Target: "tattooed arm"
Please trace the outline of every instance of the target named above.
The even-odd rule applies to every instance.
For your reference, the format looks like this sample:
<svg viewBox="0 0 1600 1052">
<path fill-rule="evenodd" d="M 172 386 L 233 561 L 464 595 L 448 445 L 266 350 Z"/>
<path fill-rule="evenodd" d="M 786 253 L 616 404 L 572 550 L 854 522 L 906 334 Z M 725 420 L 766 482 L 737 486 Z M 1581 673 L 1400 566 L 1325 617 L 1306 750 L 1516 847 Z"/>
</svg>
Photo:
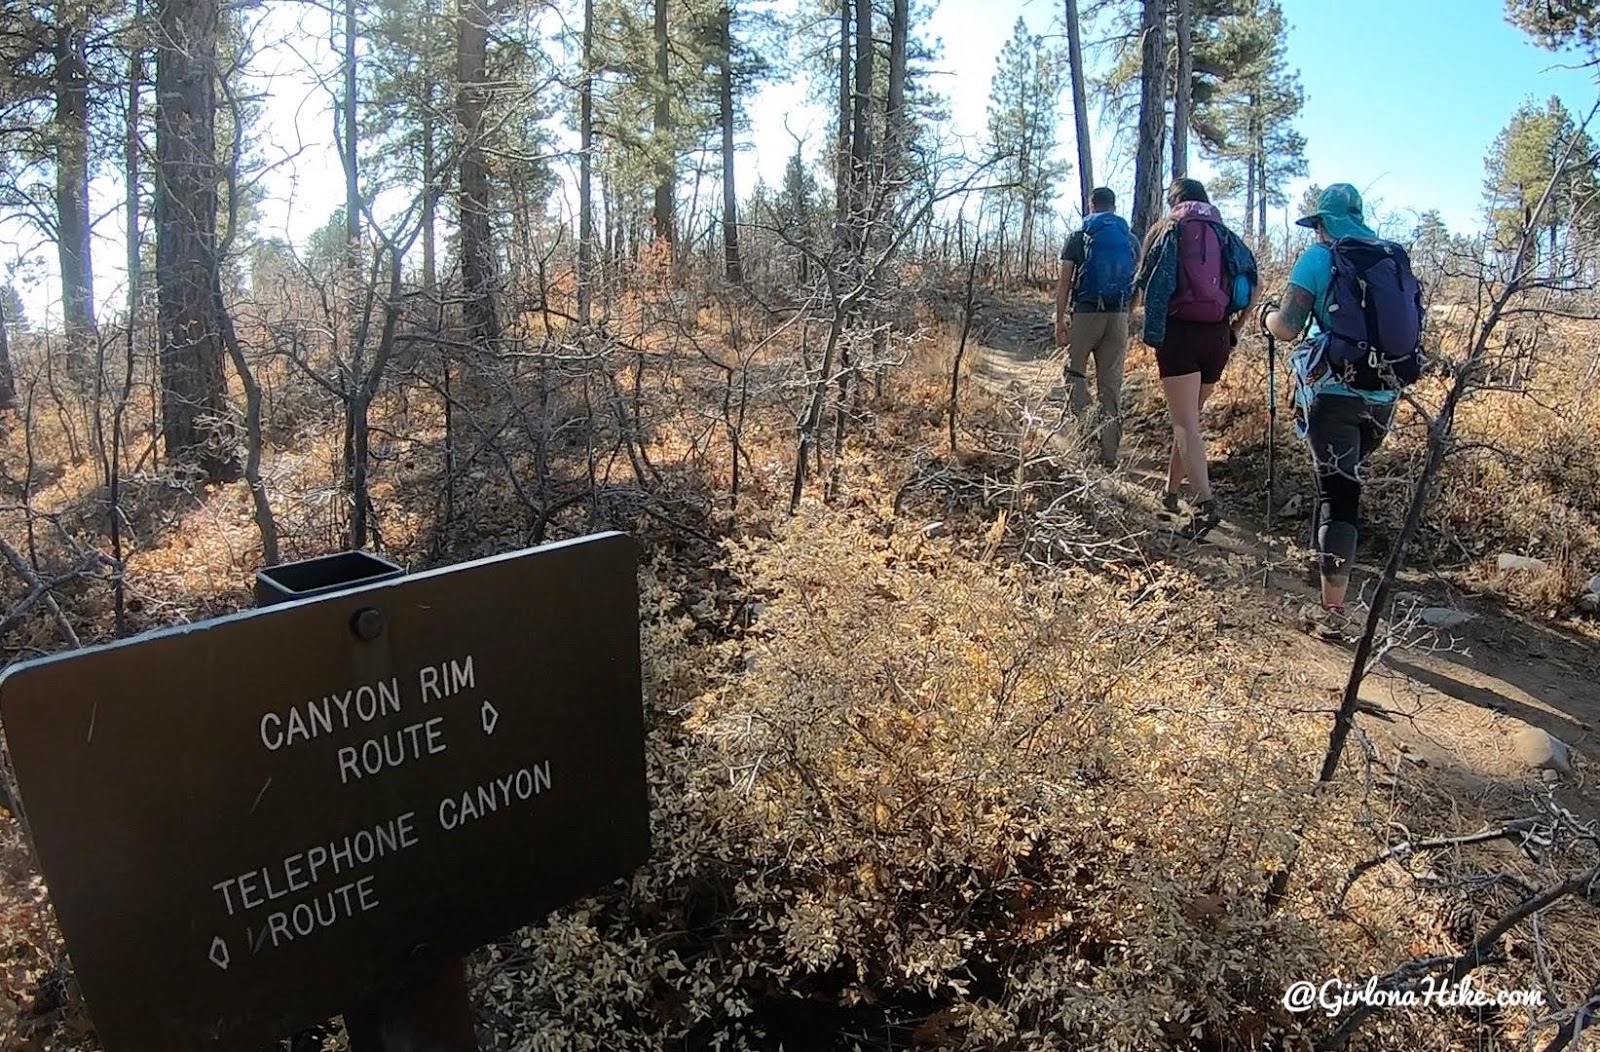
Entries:
<svg viewBox="0 0 1600 1052">
<path fill-rule="evenodd" d="M 1294 340 L 1304 328 L 1314 306 L 1314 299 L 1312 293 L 1299 285 L 1289 284 L 1281 306 L 1266 311 L 1263 318 L 1264 327 L 1279 339 Z"/>
</svg>

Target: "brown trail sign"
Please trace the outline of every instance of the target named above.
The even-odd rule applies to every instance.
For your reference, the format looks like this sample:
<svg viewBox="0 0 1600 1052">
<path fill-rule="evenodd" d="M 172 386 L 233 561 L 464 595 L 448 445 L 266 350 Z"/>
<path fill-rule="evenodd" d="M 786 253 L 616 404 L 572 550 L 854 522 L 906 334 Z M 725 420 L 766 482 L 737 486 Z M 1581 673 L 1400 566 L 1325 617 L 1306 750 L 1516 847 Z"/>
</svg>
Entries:
<svg viewBox="0 0 1600 1052">
<path fill-rule="evenodd" d="M 441 965 L 635 870 L 649 856 L 635 546 L 614 532 L 445 568 L 13 666 L 0 675 L 0 712 L 26 819 L 74 969 L 102 1042 L 112 1052 L 254 1047 L 435 975 Z"/>
</svg>

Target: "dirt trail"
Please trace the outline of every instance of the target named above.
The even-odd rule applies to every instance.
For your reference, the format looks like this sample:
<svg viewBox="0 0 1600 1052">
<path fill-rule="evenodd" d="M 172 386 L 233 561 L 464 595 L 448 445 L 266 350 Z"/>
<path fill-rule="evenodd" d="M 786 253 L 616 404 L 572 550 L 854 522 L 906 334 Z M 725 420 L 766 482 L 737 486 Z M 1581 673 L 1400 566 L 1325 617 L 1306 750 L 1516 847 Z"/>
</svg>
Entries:
<svg viewBox="0 0 1600 1052">
<path fill-rule="evenodd" d="M 1574 748 L 1578 774 L 1565 780 L 1582 795 L 1570 802 L 1600 815 L 1600 785 L 1592 785 L 1595 760 L 1600 757 L 1600 648 L 1551 624 L 1534 623 L 1490 602 L 1462 600 L 1436 577 L 1403 579 L 1401 599 L 1409 606 L 1451 606 L 1474 615 L 1466 625 L 1441 632 L 1419 626 L 1407 636 L 1409 644 L 1388 653 L 1364 684 L 1363 699 L 1390 714 L 1388 721 L 1363 717 L 1363 726 L 1389 757 L 1429 769 L 1458 796 L 1477 799 L 1487 808 L 1511 806 L 1540 776 L 1518 759 L 1512 738 L 1527 725 L 1541 728 Z M 1157 518 L 1171 436 L 1164 418 L 1133 411 L 1126 417 L 1121 466 L 1100 480 L 1119 499 L 1148 512 L 1153 529 L 1144 546 L 1149 557 L 1186 566 L 1211 582 L 1219 600 L 1240 614 L 1228 621 L 1253 633 L 1281 667 L 1304 673 L 1310 704 L 1334 706 L 1347 678 L 1352 649 L 1312 638 L 1298 628 L 1298 611 L 1315 597 L 1302 540 L 1308 526 L 1304 517 L 1264 530 L 1265 487 L 1259 475 L 1240 484 L 1241 473 L 1212 460 L 1224 520 L 1201 544 L 1183 540 Z M 987 389 L 1054 422 L 1065 406 L 1061 353 L 1052 346 L 1048 300 L 1019 297 L 986 303 L 973 330 L 979 345 L 973 375 Z M 1149 350 L 1136 340 L 1129 353 L 1124 406 L 1140 406 L 1142 389 L 1155 378 Z M 1280 409 L 1279 462 L 1306 455 Z M 1247 342 L 1237 354 L 1260 353 Z M 1351 594 L 1364 583 L 1358 572 Z"/>
</svg>

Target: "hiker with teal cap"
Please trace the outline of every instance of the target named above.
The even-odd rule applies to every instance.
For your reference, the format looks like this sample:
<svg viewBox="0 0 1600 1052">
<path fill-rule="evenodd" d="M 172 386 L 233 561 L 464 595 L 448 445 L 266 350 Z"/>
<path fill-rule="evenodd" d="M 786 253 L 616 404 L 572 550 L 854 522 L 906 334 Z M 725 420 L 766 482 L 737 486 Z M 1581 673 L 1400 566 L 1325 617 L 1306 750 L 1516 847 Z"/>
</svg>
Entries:
<svg viewBox="0 0 1600 1052">
<path fill-rule="evenodd" d="M 1421 293 L 1403 248 L 1378 237 L 1365 222 L 1361 197 L 1355 187 L 1340 182 L 1323 191 L 1314 210 L 1296 222 L 1317 235 L 1296 261 L 1280 304 L 1267 300 L 1261 307 L 1262 328 L 1276 339 L 1295 340 L 1310 326 L 1311 335 L 1290 354 L 1289 363 L 1295 382 L 1294 408 L 1296 432 L 1309 446 L 1316 472 L 1315 540 L 1322 597 L 1304 611 L 1307 627 L 1325 637 L 1349 639 L 1355 627 L 1346 610 L 1349 576 L 1359 537 L 1359 507 L 1366 464 L 1391 429 L 1400 391 L 1420 375 Z"/>
</svg>

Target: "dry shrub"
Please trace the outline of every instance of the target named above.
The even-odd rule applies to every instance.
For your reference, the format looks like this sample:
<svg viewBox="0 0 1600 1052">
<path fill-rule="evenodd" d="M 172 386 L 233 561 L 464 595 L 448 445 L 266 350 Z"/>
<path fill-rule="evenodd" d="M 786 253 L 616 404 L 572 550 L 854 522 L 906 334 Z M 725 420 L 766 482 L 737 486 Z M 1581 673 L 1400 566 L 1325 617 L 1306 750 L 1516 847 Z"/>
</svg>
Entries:
<svg viewBox="0 0 1600 1052">
<path fill-rule="evenodd" d="M 1359 854 L 1337 797 L 1313 816 L 1306 798 L 1326 723 L 1259 701 L 1261 669 L 1217 633 L 1196 581 L 1169 570 L 1155 589 L 1145 573 L 1121 579 L 1071 571 L 1044 576 L 958 557 L 947 547 L 880 522 L 802 514 L 766 540 L 730 545 L 725 568 L 737 592 L 729 625 L 705 595 L 682 610 L 664 581 L 645 580 L 655 856 L 622 897 L 594 900 L 490 955 L 492 1003 L 530 1049 L 753 1046 L 757 1029 L 797 1043 L 786 1004 L 859 1033 L 886 1032 L 944 1047 L 1027 1049 L 1253 1048 L 1272 1030 L 1325 1026 L 1321 1017 L 1290 1017 L 1276 1005 L 1290 979 L 1374 974 L 1403 953 L 1404 894 L 1377 880 L 1357 890 L 1365 940 L 1309 904 L 1266 915 L 1259 901 L 1268 876 L 1290 855 L 1294 826 L 1311 823 L 1298 866 L 1306 887 L 1327 892 Z M 1413 1014 L 1378 1047 L 1417 1047 L 1429 1013 Z M 692 639 L 714 625 L 728 634 L 712 663 Z"/>
<path fill-rule="evenodd" d="M 1461 448 L 1446 462 L 1434 519 L 1442 533 L 1465 557 L 1484 560 L 1491 569 L 1496 552 L 1509 551 L 1535 555 L 1553 564 L 1553 572 L 1535 577 L 1488 575 L 1483 580 L 1512 599 L 1540 608 L 1566 606 L 1583 582 L 1600 569 L 1600 408 L 1577 397 L 1581 377 L 1553 363 L 1539 374 L 1540 387 L 1525 394 L 1495 391 L 1482 393 L 1465 407 L 1460 419 Z"/>
</svg>

